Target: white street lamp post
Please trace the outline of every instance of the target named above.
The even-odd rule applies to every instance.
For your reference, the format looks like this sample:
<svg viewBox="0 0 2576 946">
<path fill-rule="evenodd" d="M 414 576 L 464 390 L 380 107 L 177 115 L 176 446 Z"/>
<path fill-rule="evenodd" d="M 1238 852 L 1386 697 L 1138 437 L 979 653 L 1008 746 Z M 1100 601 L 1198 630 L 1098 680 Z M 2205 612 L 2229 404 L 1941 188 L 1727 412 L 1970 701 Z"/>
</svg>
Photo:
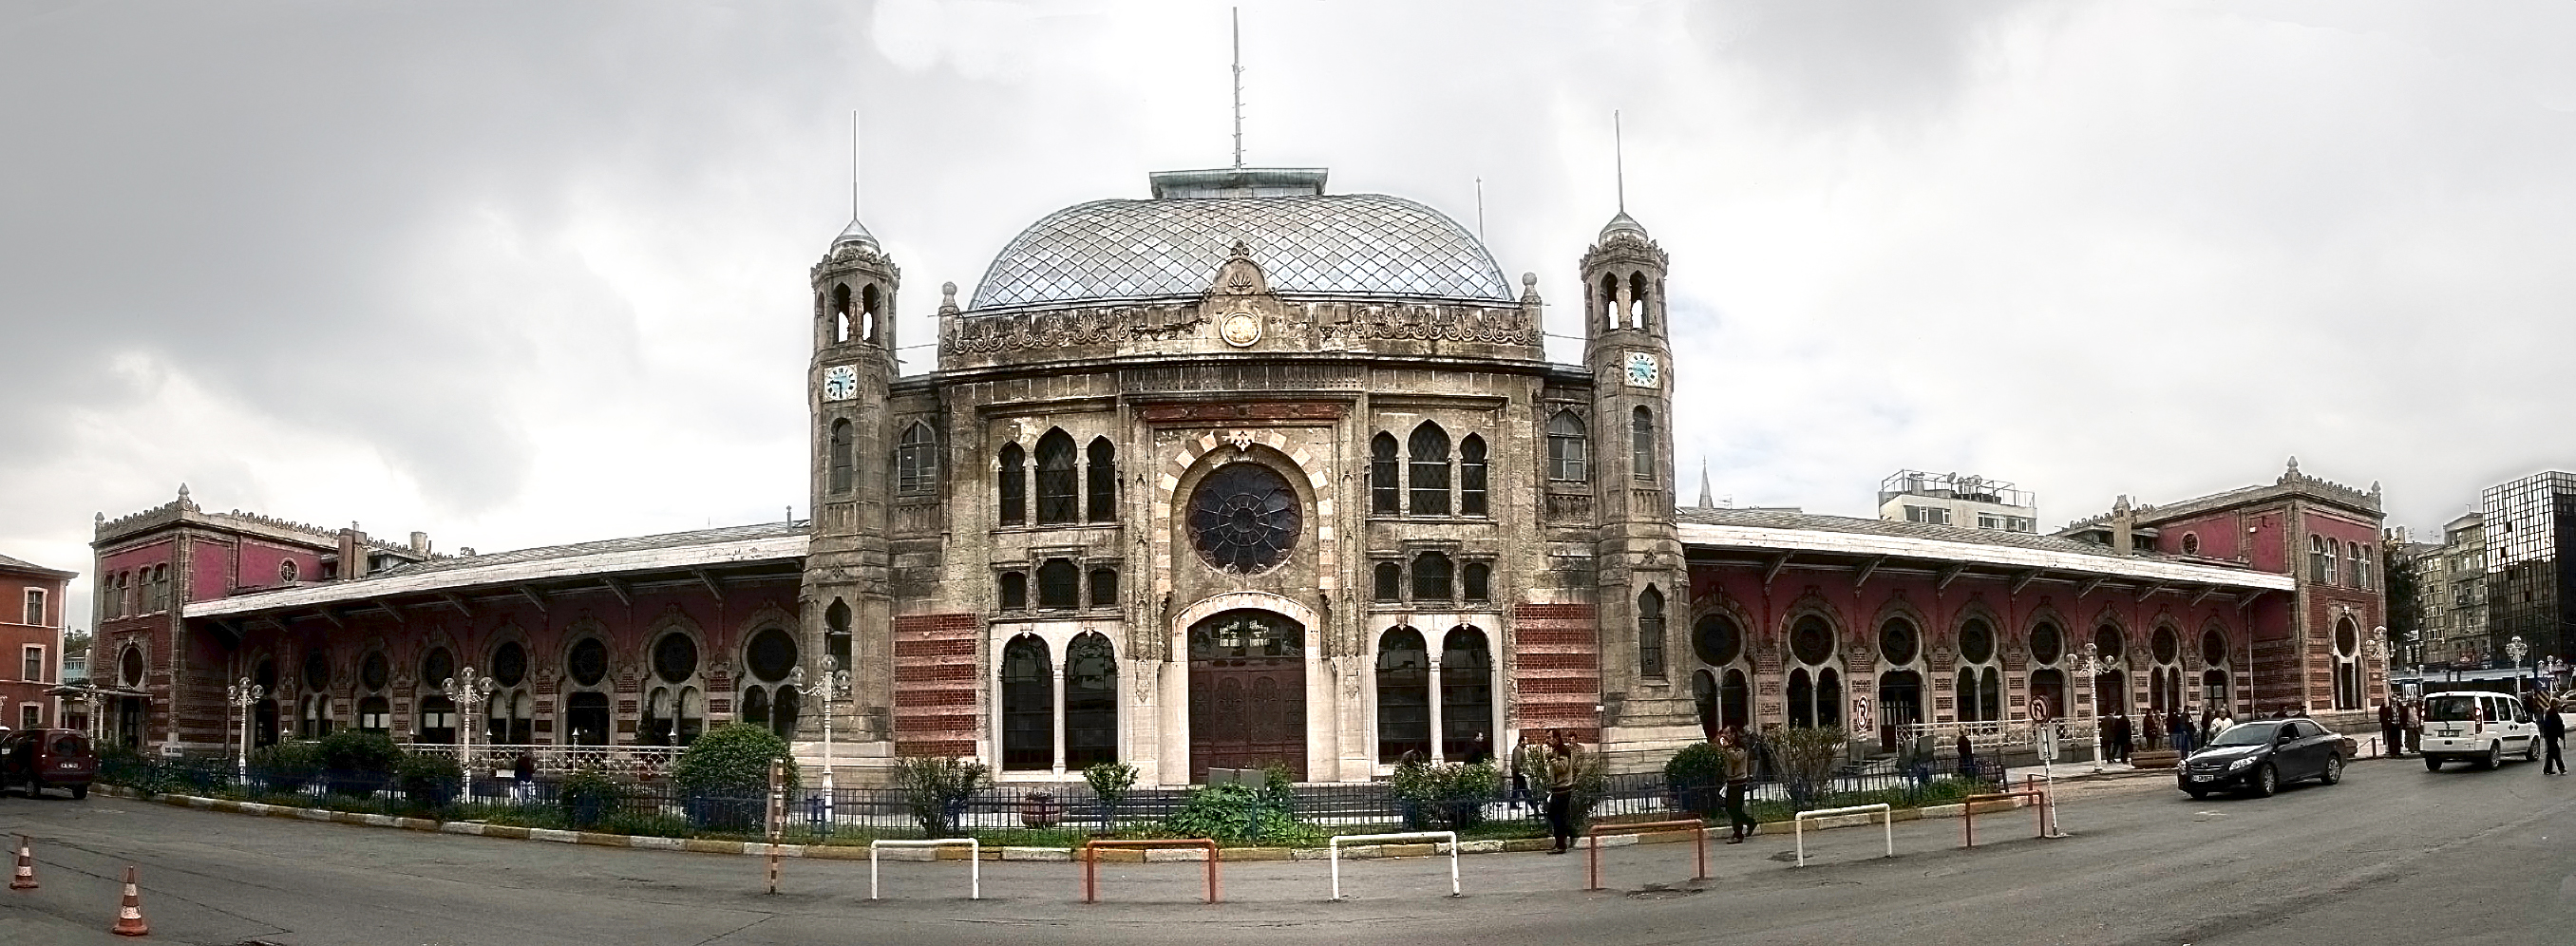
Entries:
<svg viewBox="0 0 2576 946">
<path fill-rule="evenodd" d="M 237 684 L 227 686 L 226 695 L 228 704 L 239 712 L 239 740 L 237 752 L 237 777 L 246 778 L 246 765 L 247 747 L 251 734 L 251 723 L 250 708 L 265 697 L 264 687 L 253 683 L 249 677 L 242 677 Z"/>
<path fill-rule="evenodd" d="M 2091 747 L 2094 772 L 2099 773 L 2105 770 L 2101 733 L 2102 727 L 2102 705 L 2099 688 L 2101 669 L 2098 644 L 2086 643 L 2084 661 L 2079 669 L 2087 678 L 2092 708 L 2092 732 Z"/>
<path fill-rule="evenodd" d="M 826 655 L 824 659 L 824 671 L 819 685 L 809 690 L 805 684 L 805 669 L 801 665 L 791 670 L 787 683 L 803 698 L 820 702 L 824 745 L 821 786 L 824 816 L 827 821 L 832 817 L 834 801 L 834 766 L 833 703 L 847 697 L 850 691 L 850 677 L 847 671 L 839 668 L 837 657 Z"/>
<path fill-rule="evenodd" d="M 474 668 L 468 666 L 456 677 L 447 678 L 441 685 L 442 691 L 457 705 L 460 717 L 460 738 L 459 761 L 470 787 L 474 765 L 471 755 L 473 740 L 474 711 L 495 687 L 494 681 L 487 677 L 476 679 Z"/>
</svg>

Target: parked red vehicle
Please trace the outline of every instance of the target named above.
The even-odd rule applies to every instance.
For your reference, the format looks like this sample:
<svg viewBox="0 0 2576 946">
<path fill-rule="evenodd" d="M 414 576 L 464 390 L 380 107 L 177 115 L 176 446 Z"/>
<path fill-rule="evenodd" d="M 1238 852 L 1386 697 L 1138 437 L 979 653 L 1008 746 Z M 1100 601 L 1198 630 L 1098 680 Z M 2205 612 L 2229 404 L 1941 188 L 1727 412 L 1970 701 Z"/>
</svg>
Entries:
<svg viewBox="0 0 2576 946">
<path fill-rule="evenodd" d="M 98 762 L 88 738 L 74 729 L 32 729 L 0 735 L 0 794 L 13 787 L 23 789 L 29 797 L 40 797 L 45 790 L 55 788 L 67 790 L 74 799 L 84 799 L 98 769 Z"/>
</svg>

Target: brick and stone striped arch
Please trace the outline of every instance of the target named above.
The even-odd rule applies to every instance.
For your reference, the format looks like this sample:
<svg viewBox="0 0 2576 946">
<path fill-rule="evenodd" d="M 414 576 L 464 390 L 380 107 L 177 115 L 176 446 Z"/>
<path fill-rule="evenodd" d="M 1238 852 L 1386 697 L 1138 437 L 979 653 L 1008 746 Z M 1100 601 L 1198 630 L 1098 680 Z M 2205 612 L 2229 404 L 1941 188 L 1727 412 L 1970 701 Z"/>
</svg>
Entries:
<svg viewBox="0 0 2576 946">
<path fill-rule="evenodd" d="M 1155 578 L 1154 592 L 1158 597 L 1172 592 L 1170 575 L 1176 561 L 1173 545 L 1175 495 L 1184 481 L 1210 454 L 1226 458 L 1267 456 L 1293 479 L 1302 473 L 1314 503 L 1311 517 L 1317 560 L 1319 590 L 1329 594 L 1337 589 L 1336 503 L 1330 474 L 1305 447 L 1290 447 L 1286 434 L 1272 429 L 1264 432 L 1238 431 L 1222 436 L 1212 430 L 1186 442 L 1165 456 L 1155 481 L 1149 528 Z M 1306 619 L 1311 632 L 1321 630 L 1311 619 Z"/>
</svg>

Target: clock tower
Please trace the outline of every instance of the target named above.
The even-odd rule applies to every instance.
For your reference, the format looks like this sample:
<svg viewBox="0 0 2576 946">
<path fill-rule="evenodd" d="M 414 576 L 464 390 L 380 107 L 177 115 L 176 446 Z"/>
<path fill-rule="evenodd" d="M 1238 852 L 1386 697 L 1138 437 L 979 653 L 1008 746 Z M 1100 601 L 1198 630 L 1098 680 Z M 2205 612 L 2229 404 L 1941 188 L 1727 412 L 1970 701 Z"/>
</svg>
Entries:
<svg viewBox="0 0 2576 946">
<path fill-rule="evenodd" d="M 811 535 L 800 592 L 801 631 L 798 660 L 812 688 L 831 662 L 851 674 L 849 700 L 833 703 L 835 735 L 856 745 L 847 756 L 880 763 L 890 747 L 891 598 L 889 594 L 888 504 L 893 487 L 893 447 L 885 403 L 897 371 L 896 294 L 900 271 L 877 240 L 854 218 L 811 271 L 814 347 L 808 377 Z M 800 724 L 800 739 L 820 739 L 819 706 L 809 704 Z"/>
<path fill-rule="evenodd" d="M 1624 209 L 1607 224 L 1579 262 L 1585 291 L 1586 361 L 1594 379 L 1594 429 L 1596 440 L 1596 613 L 1599 621 L 1605 742 L 1654 752 L 1698 739 L 1686 664 L 1690 599 L 1687 572 L 1675 523 L 1675 470 L 1671 415 L 1673 371 L 1665 290 L 1668 256 Z"/>
</svg>

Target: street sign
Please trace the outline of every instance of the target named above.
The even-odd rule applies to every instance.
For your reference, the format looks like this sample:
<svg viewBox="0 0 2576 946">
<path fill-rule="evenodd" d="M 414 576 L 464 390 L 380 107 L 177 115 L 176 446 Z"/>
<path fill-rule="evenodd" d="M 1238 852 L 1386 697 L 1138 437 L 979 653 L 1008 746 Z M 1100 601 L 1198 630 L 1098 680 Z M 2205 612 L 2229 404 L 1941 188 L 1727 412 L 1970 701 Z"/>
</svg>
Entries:
<svg viewBox="0 0 2576 946">
<path fill-rule="evenodd" d="M 2053 764 L 2057 760 L 2059 753 L 2059 740 L 2057 730 L 2053 722 L 2043 720 L 2036 723 L 2034 727 L 2034 738 L 2037 751 L 2042 761 Z"/>
</svg>

